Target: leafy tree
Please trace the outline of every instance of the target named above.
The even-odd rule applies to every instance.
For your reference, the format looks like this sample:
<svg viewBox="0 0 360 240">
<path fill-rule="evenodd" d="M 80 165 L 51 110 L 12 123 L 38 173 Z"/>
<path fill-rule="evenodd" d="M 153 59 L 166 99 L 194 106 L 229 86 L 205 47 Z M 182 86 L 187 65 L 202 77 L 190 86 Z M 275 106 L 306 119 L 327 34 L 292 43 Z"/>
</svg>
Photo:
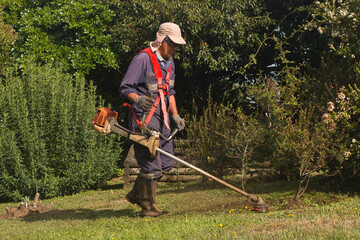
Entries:
<svg viewBox="0 0 360 240">
<path fill-rule="evenodd" d="M 17 34 L 10 24 L 6 24 L 3 20 L 3 12 L 1 4 L 0 6 L 0 76 L 4 73 L 6 66 L 9 61 L 9 55 L 14 44 L 17 39 Z"/>
<path fill-rule="evenodd" d="M 61 0 L 47 1 L 43 0 L 37 1 L 16 0 L 5 3 L 8 14 L 8 22 L 11 23 L 18 32 L 21 38 L 16 46 L 16 55 L 22 63 L 26 58 L 30 56 L 38 62 L 45 63 L 62 63 L 65 69 L 72 72 L 76 71 L 84 74 L 89 73 L 90 69 L 95 69 L 98 65 L 112 68 L 117 67 L 116 58 L 111 49 L 111 43 L 112 37 L 109 33 L 109 26 L 115 13 L 109 8 L 109 4 L 105 1 L 88 0 L 82 1 Z"/>
<path fill-rule="evenodd" d="M 153 40 L 160 23 L 167 21 L 176 22 L 182 29 L 187 45 L 179 49 L 179 53 L 176 58 L 177 64 L 177 91 L 184 93 L 178 97 L 179 103 L 190 103 L 195 91 L 199 102 L 206 102 L 207 89 L 211 84 L 216 85 L 214 97 L 221 96 L 223 90 L 229 89 L 234 81 L 239 81 L 240 75 L 234 75 L 232 71 L 247 62 L 249 53 L 256 49 L 263 36 L 257 32 L 269 24 L 270 20 L 261 7 L 261 1 L 254 0 L 240 1 L 222 1 L 172 0 L 166 4 L 162 1 L 158 0 L 150 2 L 139 0 L 124 1 L 118 0 L 96 0 L 76 1 L 64 0 L 46 1 L 42 0 L 36 1 L 16 0 L 5 3 L 7 14 L 7 21 L 13 25 L 21 37 L 16 49 L 17 56 L 25 56 L 32 55 L 37 61 L 46 62 L 62 62 L 66 70 L 90 74 L 90 78 L 94 79 L 101 93 L 117 95 L 115 91 L 133 56 L 148 45 L 149 41 Z M 110 98 L 114 103 L 119 100 Z"/>
<path fill-rule="evenodd" d="M 359 158 L 356 145 L 359 136 L 356 122 L 358 117 L 359 102 L 357 101 L 358 89 L 356 85 L 359 80 L 359 68 L 360 64 L 358 55 L 360 55 L 358 44 L 360 40 L 358 32 L 359 24 L 359 11 L 360 5 L 359 1 L 350 0 L 348 1 L 337 0 L 335 1 L 316 1 L 312 8 L 307 10 L 312 14 L 312 19 L 306 26 L 307 31 L 315 31 L 323 37 L 327 39 L 327 51 L 324 55 L 321 68 L 315 70 L 313 76 L 324 79 L 324 88 L 330 93 L 324 99 L 322 113 L 326 112 L 323 116 L 323 120 L 327 122 L 329 127 L 333 130 L 333 135 L 330 141 L 336 144 L 338 154 L 336 159 L 338 164 L 329 165 L 330 170 L 341 174 L 343 180 L 348 179 L 354 180 L 359 178 L 358 162 Z"/>
</svg>

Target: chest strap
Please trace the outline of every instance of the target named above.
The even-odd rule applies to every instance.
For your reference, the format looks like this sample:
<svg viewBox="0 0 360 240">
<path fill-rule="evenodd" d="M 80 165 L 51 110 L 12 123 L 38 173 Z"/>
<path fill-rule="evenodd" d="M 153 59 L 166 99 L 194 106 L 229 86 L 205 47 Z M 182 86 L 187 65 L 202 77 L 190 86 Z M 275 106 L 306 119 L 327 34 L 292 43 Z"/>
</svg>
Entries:
<svg viewBox="0 0 360 240">
<path fill-rule="evenodd" d="M 163 114 L 165 126 L 169 129 L 170 129 L 169 123 L 168 111 L 167 113 L 164 97 L 165 95 L 169 95 L 169 80 L 171 72 L 171 66 L 169 66 L 165 80 L 164 87 L 162 84 L 163 77 L 159 63 L 156 57 L 155 53 L 153 53 L 149 47 L 145 49 L 140 52 L 146 52 L 150 57 L 157 82 L 157 88 L 158 94 L 157 98 L 148 115 L 144 123 L 144 124 L 148 125 L 148 124 L 159 104 L 160 102 L 161 106 L 161 109 Z M 122 105 L 130 107 L 131 110 L 134 118 L 136 121 L 139 127 L 143 127 L 141 122 L 137 117 L 134 111 L 130 105 L 126 103 Z"/>
</svg>

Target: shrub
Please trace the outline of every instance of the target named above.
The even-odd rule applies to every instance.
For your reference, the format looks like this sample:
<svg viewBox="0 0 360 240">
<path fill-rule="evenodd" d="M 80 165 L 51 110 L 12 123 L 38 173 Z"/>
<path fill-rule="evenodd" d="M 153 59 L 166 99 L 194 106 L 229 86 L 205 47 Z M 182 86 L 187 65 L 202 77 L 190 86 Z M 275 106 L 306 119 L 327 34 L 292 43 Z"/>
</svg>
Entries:
<svg viewBox="0 0 360 240">
<path fill-rule="evenodd" d="M 360 165 L 359 161 L 360 157 L 360 145 L 359 143 L 360 139 L 359 130 L 360 104 L 360 89 L 355 85 L 350 85 L 347 87 L 342 87 L 339 92 L 335 100 L 336 101 L 329 101 L 327 111 L 323 116 L 323 120 L 327 125 L 333 134 L 333 142 L 338 142 L 338 138 L 341 137 L 342 141 L 338 145 L 338 166 L 332 171 L 340 171 L 344 177 L 351 179 L 360 178 Z"/>
<path fill-rule="evenodd" d="M 100 101 L 95 94 L 95 88 L 91 83 L 87 85 L 84 78 L 77 75 L 63 74 L 61 68 L 49 65 L 39 66 L 29 62 L 21 68 L 17 67 L 9 70 L 5 77 L 1 79 L 0 92 L 0 198 L 5 199 L 20 200 L 26 196 L 34 196 L 37 191 L 45 197 L 51 197 L 79 192 L 81 190 L 99 186 L 112 176 L 116 169 L 116 162 L 121 152 L 116 136 L 102 136 L 91 129 L 91 121 L 96 111 L 96 106 Z"/>
<path fill-rule="evenodd" d="M 252 116 L 248 116 L 243 113 L 239 107 L 227 113 L 229 114 L 227 115 L 233 118 L 232 125 L 224 126 L 222 130 L 215 133 L 222 139 L 226 149 L 227 149 L 229 155 L 235 159 L 235 163 L 229 163 L 234 167 L 241 170 L 242 188 L 245 191 L 246 176 L 248 173 L 250 165 L 255 164 L 255 159 L 254 157 L 258 151 L 258 146 L 264 142 L 264 137 L 266 131 L 264 127 L 256 118 Z M 227 111 L 226 107 L 224 111 Z"/>
<path fill-rule="evenodd" d="M 209 106 L 204 110 L 204 114 L 198 118 L 194 115 L 187 128 L 188 138 L 190 139 L 191 145 L 196 150 L 191 153 L 190 159 L 195 159 L 197 165 L 204 170 L 221 178 L 228 173 L 228 167 L 236 161 L 229 155 L 223 139 L 219 137 L 216 133 L 225 129 L 233 124 L 233 119 L 225 114 L 225 111 L 222 111 L 221 108 L 216 105 L 209 104 Z"/>
<path fill-rule="evenodd" d="M 299 180 L 298 189 L 294 198 L 298 201 L 306 190 L 311 178 L 315 176 L 318 172 L 324 168 L 328 162 L 334 159 L 332 155 L 335 151 L 332 151 L 333 145 L 329 140 L 330 133 L 324 124 L 320 123 L 316 124 L 311 124 L 312 116 L 312 110 L 307 109 L 299 111 L 299 115 L 295 123 L 290 119 L 288 119 L 288 124 L 279 135 L 278 140 L 278 146 L 273 163 L 274 169 L 282 175 Z"/>
<path fill-rule="evenodd" d="M 191 159 L 196 159 L 198 165 L 205 170 L 221 178 L 225 175 L 238 172 L 240 169 L 243 178 L 242 187 L 245 188 L 245 176 L 247 173 L 248 166 L 253 155 L 255 148 L 262 142 L 262 127 L 254 118 L 247 116 L 242 112 L 240 108 L 234 109 L 230 106 L 218 105 L 213 103 L 209 100 L 207 108 L 203 110 L 203 115 L 197 118 L 195 113 L 189 124 L 187 131 L 192 147 L 196 149 L 192 154 Z"/>
</svg>

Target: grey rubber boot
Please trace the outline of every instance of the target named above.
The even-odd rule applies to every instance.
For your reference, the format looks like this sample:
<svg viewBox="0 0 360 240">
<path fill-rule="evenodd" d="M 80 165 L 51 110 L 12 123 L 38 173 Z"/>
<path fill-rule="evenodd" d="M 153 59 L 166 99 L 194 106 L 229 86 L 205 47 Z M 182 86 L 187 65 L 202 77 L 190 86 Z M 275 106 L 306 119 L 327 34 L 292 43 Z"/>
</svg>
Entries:
<svg viewBox="0 0 360 240">
<path fill-rule="evenodd" d="M 156 202 L 156 192 L 157 180 L 153 180 L 155 181 L 151 181 L 150 185 L 151 191 L 148 192 L 149 196 L 150 206 L 151 210 L 160 214 L 161 215 L 165 215 L 171 213 L 168 211 L 163 211 L 158 208 Z"/>
<path fill-rule="evenodd" d="M 142 207 L 139 201 L 138 188 L 139 188 L 138 184 L 139 186 L 140 177 L 138 176 L 131 191 L 125 196 L 125 199 L 129 202 L 133 204 L 136 204 L 140 206 L 141 207 Z"/>
<path fill-rule="evenodd" d="M 139 198 L 139 204 L 142 208 L 141 216 L 145 217 L 146 216 L 153 217 L 157 217 L 164 214 L 162 214 L 154 210 L 153 211 L 152 204 L 152 185 L 154 181 L 155 180 L 145 180 L 139 177 L 139 181 L 137 186 L 137 190 Z"/>
</svg>

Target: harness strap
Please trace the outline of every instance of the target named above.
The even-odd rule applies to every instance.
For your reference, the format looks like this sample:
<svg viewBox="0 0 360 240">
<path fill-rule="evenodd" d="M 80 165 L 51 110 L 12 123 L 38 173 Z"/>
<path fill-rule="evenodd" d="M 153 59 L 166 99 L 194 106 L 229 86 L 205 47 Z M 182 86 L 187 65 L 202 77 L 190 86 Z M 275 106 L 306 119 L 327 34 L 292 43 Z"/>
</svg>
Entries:
<svg viewBox="0 0 360 240">
<path fill-rule="evenodd" d="M 144 123 L 147 125 L 145 126 L 147 126 L 156 109 L 159 104 L 160 100 L 160 98 L 158 97 L 155 102 L 146 119 Z"/>
<path fill-rule="evenodd" d="M 162 80 L 163 78 L 160 66 L 155 54 L 155 53 L 152 52 L 150 48 L 145 48 L 147 49 L 142 50 L 142 52 L 146 52 L 150 57 L 157 80 L 158 92 L 158 96 L 150 112 L 145 121 L 146 126 L 147 125 L 152 117 L 160 101 L 161 105 L 161 109 L 163 113 L 165 126 L 169 129 L 170 129 L 168 122 L 169 121 L 168 114 L 166 110 L 165 100 L 164 99 L 164 95 L 169 95 L 168 88 L 170 75 L 171 73 L 171 66 L 169 66 L 165 80 L 165 83 L 163 87 L 162 84 Z"/>
<path fill-rule="evenodd" d="M 160 102 L 161 106 L 161 109 L 163 113 L 165 126 L 169 129 L 170 129 L 170 127 L 168 123 L 169 119 L 165 103 L 164 96 L 169 95 L 169 80 L 171 72 L 171 66 L 169 66 L 165 80 L 165 83 L 163 87 L 162 83 L 163 77 L 159 63 L 156 57 L 155 52 L 154 54 L 149 47 L 145 49 L 140 52 L 146 52 L 150 57 L 153 67 L 154 72 L 157 79 L 157 86 L 158 96 L 144 123 L 147 125 L 152 117 Z M 133 116 L 139 127 L 143 127 L 143 125 L 136 115 L 135 111 L 131 105 L 127 103 L 123 103 L 123 106 L 129 107 L 133 115 Z"/>
<path fill-rule="evenodd" d="M 136 114 L 133 108 L 130 104 L 126 103 L 123 103 L 124 108 L 125 107 L 129 107 L 131 111 L 133 116 L 139 127 L 142 127 L 142 123 L 138 118 L 136 115 Z"/>
</svg>

